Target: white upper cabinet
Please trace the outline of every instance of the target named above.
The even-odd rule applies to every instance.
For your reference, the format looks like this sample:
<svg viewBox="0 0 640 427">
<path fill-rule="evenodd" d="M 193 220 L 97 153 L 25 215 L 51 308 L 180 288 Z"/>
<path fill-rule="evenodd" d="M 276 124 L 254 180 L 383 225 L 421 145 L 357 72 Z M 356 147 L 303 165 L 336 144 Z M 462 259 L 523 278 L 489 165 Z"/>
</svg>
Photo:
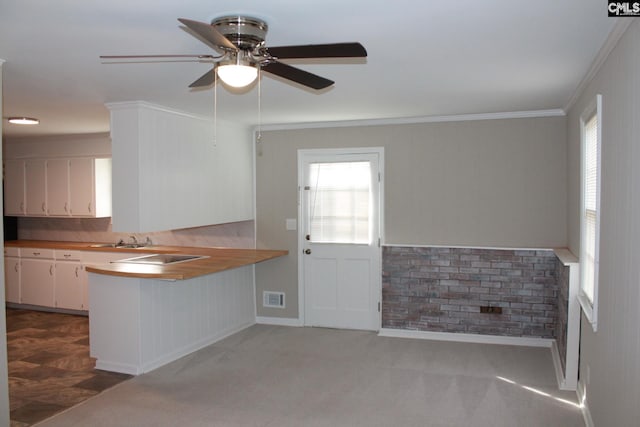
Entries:
<svg viewBox="0 0 640 427">
<path fill-rule="evenodd" d="M 70 212 L 72 216 L 93 217 L 107 217 L 111 216 L 111 159 L 107 158 L 72 158 L 69 162 Z"/>
<path fill-rule="evenodd" d="M 47 216 L 47 207 L 46 196 L 47 192 L 46 185 L 46 160 L 42 159 L 30 159 L 25 161 L 25 177 L 26 187 L 25 191 L 26 197 L 26 216 Z"/>
<path fill-rule="evenodd" d="M 4 203 L 5 215 L 12 216 L 20 216 L 25 215 L 26 211 L 25 188 L 25 160 L 8 160 L 5 162 Z"/>
<path fill-rule="evenodd" d="M 78 157 L 63 158 L 9 160 L 5 161 L 5 215 L 14 216 L 93 217 L 111 217 L 111 158 Z"/>
<path fill-rule="evenodd" d="M 50 159 L 45 162 L 47 162 L 46 172 L 47 180 L 47 214 L 53 216 L 69 216 L 69 159 Z"/>
<path fill-rule="evenodd" d="M 253 218 L 253 144 L 251 128 L 219 120 L 215 129 L 212 117 L 200 117 L 143 102 L 107 104 L 111 114 L 111 130 L 113 169 L 113 231 L 146 232 L 186 228 L 248 220 Z"/>
</svg>

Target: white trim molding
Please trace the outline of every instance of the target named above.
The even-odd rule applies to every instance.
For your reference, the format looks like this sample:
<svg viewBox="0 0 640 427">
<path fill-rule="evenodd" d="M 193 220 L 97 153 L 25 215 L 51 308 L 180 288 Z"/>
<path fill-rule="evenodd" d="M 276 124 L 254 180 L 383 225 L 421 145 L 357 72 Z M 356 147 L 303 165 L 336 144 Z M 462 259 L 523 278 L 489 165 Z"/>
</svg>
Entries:
<svg viewBox="0 0 640 427">
<path fill-rule="evenodd" d="M 382 247 L 405 247 L 428 248 L 440 248 L 463 249 L 495 250 L 527 251 L 553 251 L 555 252 L 562 249 L 557 248 L 541 247 L 503 247 L 479 246 L 453 245 L 431 244 L 398 243 L 382 243 Z"/>
<path fill-rule="evenodd" d="M 144 108 L 158 111 L 182 116 L 213 123 L 213 118 L 176 109 L 144 101 L 136 101 L 109 102 L 104 104 L 107 109 L 114 110 L 140 108 Z"/>
<path fill-rule="evenodd" d="M 539 110 L 491 113 L 464 114 L 454 115 L 428 116 L 386 118 L 319 122 L 288 123 L 276 124 L 264 124 L 259 127 L 254 127 L 254 131 L 264 131 L 327 128 L 348 127 L 371 126 L 393 125 L 464 121 L 485 120 L 511 119 L 524 118 L 561 117 L 566 115 L 565 110 L 559 109 L 550 109 L 548 110 Z"/>
<path fill-rule="evenodd" d="M 591 81 L 600 69 L 611 52 L 614 49 L 618 42 L 634 20 L 627 17 L 623 17 L 621 18 L 613 18 L 617 20 L 615 25 L 609 34 L 593 61 L 590 67 L 576 88 L 573 94 L 563 109 L 566 113 L 570 110 L 583 92 L 585 88 Z"/>
<path fill-rule="evenodd" d="M 553 339 L 488 335 L 460 333 L 437 332 L 410 330 L 406 330 L 387 328 L 381 328 L 378 335 L 384 337 L 406 338 L 430 340 L 447 341 L 470 343 L 506 345 L 522 346 L 551 348 L 555 341 Z"/>
<path fill-rule="evenodd" d="M 258 324 L 280 326 L 299 327 L 303 327 L 303 322 L 298 318 L 284 318 L 276 317 L 256 316 L 256 323 Z"/>
</svg>

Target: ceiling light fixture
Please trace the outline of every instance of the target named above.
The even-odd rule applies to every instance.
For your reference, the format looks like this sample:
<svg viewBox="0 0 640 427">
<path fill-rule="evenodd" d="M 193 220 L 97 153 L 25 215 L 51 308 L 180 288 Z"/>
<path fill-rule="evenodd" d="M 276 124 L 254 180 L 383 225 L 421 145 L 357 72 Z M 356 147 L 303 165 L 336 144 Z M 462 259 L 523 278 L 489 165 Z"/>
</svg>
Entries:
<svg viewBox="0 0 640 427">
<path fill-rule="evenodd" d="M 248 57 L 247 52 L 241 50 L 236 53 L 234 52 L 232 57 L 228 60 L 221 61 L 217 67 L 217 74 L 224 83 L 235 88 L 241 88 L 250 85 L 258 76 L 258 65 Z"/>
<path fill-rule="evenodd" d="M 8 122 L 13 124 L 28 125 L 32 125 L 39 124 L 39 119 L 26 117 L 8 117 Z"/>
</svg>

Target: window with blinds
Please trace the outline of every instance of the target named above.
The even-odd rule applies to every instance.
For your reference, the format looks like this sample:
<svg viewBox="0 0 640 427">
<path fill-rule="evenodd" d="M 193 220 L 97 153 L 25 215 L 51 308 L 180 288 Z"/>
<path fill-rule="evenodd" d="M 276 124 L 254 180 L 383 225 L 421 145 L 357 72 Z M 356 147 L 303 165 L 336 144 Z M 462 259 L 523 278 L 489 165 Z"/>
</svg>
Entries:
<svg viewBox="0 0 640 427">
<path fill-rule="evenodd" d="M 595 330 L 597 315 L 598 277 L 599 259 L 599 221 L 601 153 L 601 98 L 599 94 L 594 101 L 581 117 L 581 124 L 582 148 L 581 152 L 582 162 L 582 194 L 580 264 L 580 290 L 579 299 L 587 317 Z"/>
<path fill-rule="evenodd" d="M 371 170 L 370 163 L 365 161 L 357 162 L 321 163 L 310 163 L 309 174 L 310 193 L 308 215 L 309 232 L 311 241 L 317 243 L 369 244 L 371 240 L 371 214 L 372 210 L 371 183 Z"/>
<path fill-rule="evenodd" d="M 584 266 L 583 270 L 584 276 L 582 283 L 582 289 L 589 301 L 593 302 L 595 282 L 595 267 L 597 212 L 597 208 L 596 204 L 597 196 L 598 160 L 598 124 L 597 115 L 594 114 L 585 124 L 584 135 L 584 191 L 583 197 L 584 201 L 583 222 L 584 220 L 584 242 L 582 250 L 582 262 Z"/>
</svg>

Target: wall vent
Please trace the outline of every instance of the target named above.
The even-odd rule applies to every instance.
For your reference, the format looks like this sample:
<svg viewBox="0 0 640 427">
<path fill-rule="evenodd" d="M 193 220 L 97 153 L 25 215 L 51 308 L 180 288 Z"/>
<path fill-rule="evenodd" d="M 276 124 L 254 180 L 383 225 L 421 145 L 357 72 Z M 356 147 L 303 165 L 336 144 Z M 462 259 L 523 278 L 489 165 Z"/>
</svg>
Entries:
<svg viewBox="0 0 640 427">
<path fill-rule="evenodd" d="M 263 306 L 266 307 L 285 308 L 285 293 L 279 292 L 263 291 Z"/>
</svg>

